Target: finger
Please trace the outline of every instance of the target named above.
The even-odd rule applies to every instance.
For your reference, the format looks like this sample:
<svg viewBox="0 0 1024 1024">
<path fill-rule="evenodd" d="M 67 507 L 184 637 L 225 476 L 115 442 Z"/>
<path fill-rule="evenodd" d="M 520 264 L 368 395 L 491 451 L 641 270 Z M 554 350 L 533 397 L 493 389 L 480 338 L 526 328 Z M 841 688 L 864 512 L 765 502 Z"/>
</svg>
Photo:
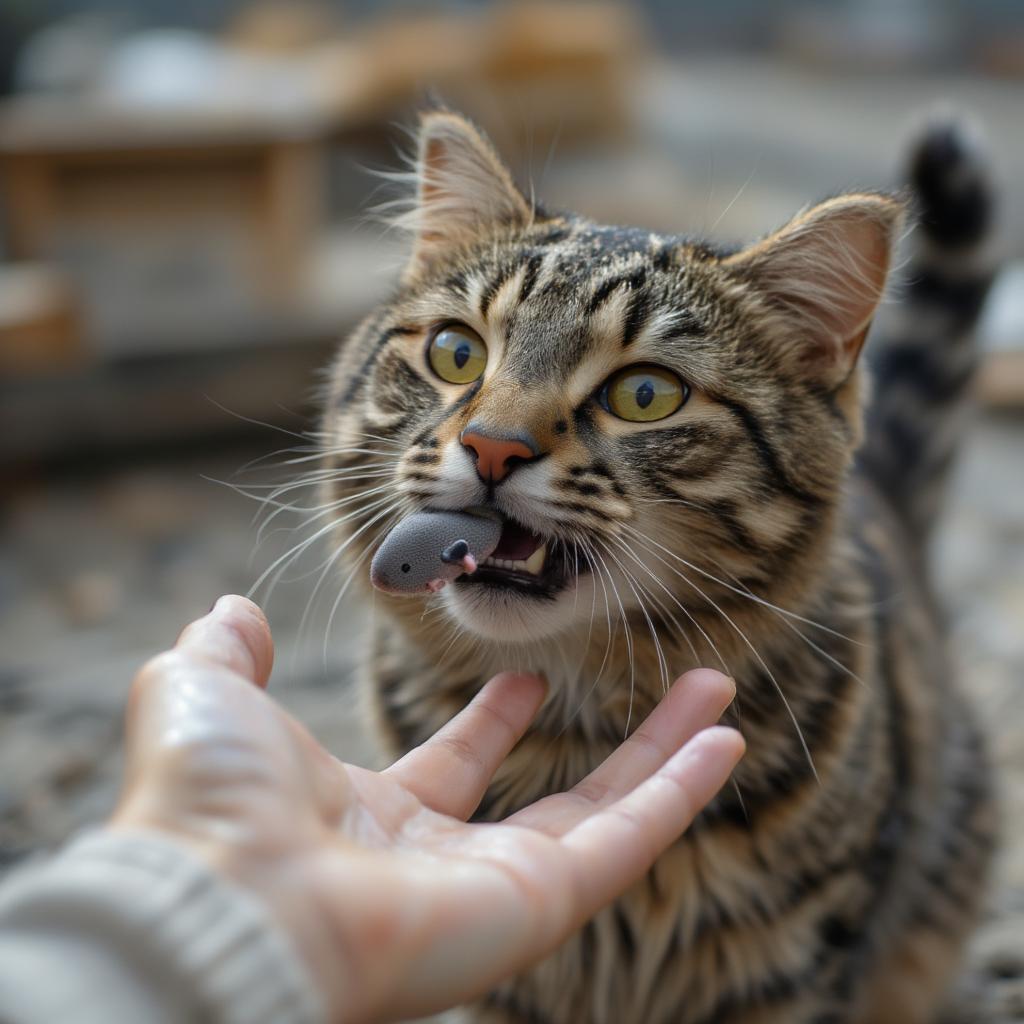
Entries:
<svg viewBox="0 0 1024 1024">
<path fill-rule="evenodd" d="M 489 681 L 470 704 L 430 739 L 394 764 L 386 773 L 394 777 L 429 807 L 438 812 L 464 819 L 477 807 L 495 771 L 524 733 L 543 701 L 546 685 L 535 675 L 508 672 L 500 674 Z"/>
<path fill-rule="evenodd" d="M 570 853 L 578 880 L 576 920 L 581 922 L 647 872 L 654 860 L 689 826 L 697 813 L 714 797 L 742 756 L 746 746 L 740 734 L 730 728 L 717 726 L 701 731 L 655 773 L 625 797 L 589 816 L 561 838 L 562 847 Z"/>
<path fill-rule="evenodd" d="M 735 686 L 731 679 L 712 669 L 696 669 L 681 676 L 640 727 L 597 768 L 573 788 L 572 792 L 595 804 L 609 803 L 628 793 L 655 771 L 688 740 L 701 730 L 716 723 L 735 696 Z"/>
<path fill-rule="evenodd" d="M 562 835 L 598 807 L 607 805 L 627 794 L 664 764 L 670 756 L 699 731 L 716 723 L 735 695 L 735 685 L 731 679 L 712 669 L 695 669 L 681 676 L 642 725 L 600 765 L 567 793 L 555 794 L 526 808 L 510 818 L 510 823 L 543 830 L 556 835 Z"/>
<path fill-rule="evenodd" d="M 270 675 L 273 659 L 273 646 L 269 628 L 261 610 L 245 598 L 229 595 L 219 599 L 207 615 L 185 627 L 173 648 L 149 659 L 136 673 L 129 692 L 126 710 L 126 721 L 129 732 L 140 711 L 140 706 L 153 689 L 171 684 L 172 680 L 192 678 L 197 663 L 208 668 L 223 668 L 250 684 L 264 688 Z"/>
<path fill-rule="evenodd" d="M 264 689 L 269 679 L 273 662 L 273 645 L 268 623 L 261 609 L 246 598 L 235 595 L 227 595 L 220 598 L 208 614 L 187 626 L 182 632 L 176 644 L 177 651 L 208 663 L 224 667 Z"/>
<path fill-rule="evenodd" d="M 162 747 L 169 728 L 183 741 L 198 728 L 209 733 L 221 719 L 211 712 L 229 701 L 223 689 L 254 684 L 264 689 L 274 660 L 269 627 L 261 610 L 246 598 L 230 595 L 220 598 L 208 614 L 185 627 L 173 648 L 153 657 L 140 668 L 132 682 L 125 711 L 127 775 L 134 776 L 149 755 Z M 236 693 L 234 700 L 244 700 L 244 694 Z M 237 712 L 229 720 L 237 725 Z M 227 669 L 229 674 L 217 673 L 216 669 Z M 199 666 L 207 672 L 197 674 Z"/>
<path fill-rule="evenodd" d="M 241 597 L 222 597 L 208 615 L 186 627 L 174 648 L 149 660 L 136 675 L 130 691 L 125 726 L 128 783 L 145 774 L 152 790 L 159 778 L 172 785 L 178 777 L 194 780 L 204 772 L 209 784 L 234 784 L 236 797 L 266 770 L 275 784 L 264 789 L 292 802 L 296 813 L 305 809 L 307 799 L 329 826 L 337 822 L 349 793 L 347 770 L 321 746 L 309 730 L 280 707 L 263 689 L 271 668 L 273 653 L 269 629 L 258 607 Z"/>
</svg>

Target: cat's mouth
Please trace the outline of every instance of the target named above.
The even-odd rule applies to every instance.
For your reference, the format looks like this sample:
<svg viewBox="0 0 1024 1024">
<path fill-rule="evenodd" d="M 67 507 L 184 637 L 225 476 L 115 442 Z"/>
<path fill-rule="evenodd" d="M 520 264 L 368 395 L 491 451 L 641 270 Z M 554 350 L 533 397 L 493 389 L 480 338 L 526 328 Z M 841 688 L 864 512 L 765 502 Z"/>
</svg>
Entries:
<svg viewBox="0 0 1024 1024">
<path fill-rule="evenodd" d="M 526 526 L 502 515 L 503 527 L 499 543 L 490 556 L 483 560 L 475 572 L 459 576 L 455 581 L 456 585 L 477 587 L 502 588 L 537 597 L 552 597 L 568 583 L 577 573 L 576 559 L 572 558 L 572 549 L 562 540 L 542 536 Z"/>
</svg>

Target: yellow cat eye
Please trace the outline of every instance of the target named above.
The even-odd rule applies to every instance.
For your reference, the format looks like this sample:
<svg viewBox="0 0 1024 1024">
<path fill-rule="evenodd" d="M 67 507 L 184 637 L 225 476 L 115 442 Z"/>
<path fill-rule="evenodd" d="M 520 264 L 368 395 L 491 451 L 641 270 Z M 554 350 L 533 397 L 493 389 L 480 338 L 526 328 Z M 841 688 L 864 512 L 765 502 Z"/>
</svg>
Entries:
<svg viewBox="0 0 1024 1024">
<path fill-rule="evenodd" d="M 471 329 L 462 325 L 449 325 L 437 332 L 430 343 L 428 351 L 428 358 L 433 371 L 444 381 L 455 384 L 468 384 L 476 380 L 483 374 L 487 360 L 487 349 L 482 339 Z"/>
<path fill-rule="evenodd" d="M 663 419 L 678 410 L 688 397 L 688 388 L 675 374 L 664 368 L 652 365 L 634 365 L 619 371 L 608 380 L 601 392 L 601 401 L 607 410 L 621 419 L 633 422 L 649 422 Z"/>
</svg>

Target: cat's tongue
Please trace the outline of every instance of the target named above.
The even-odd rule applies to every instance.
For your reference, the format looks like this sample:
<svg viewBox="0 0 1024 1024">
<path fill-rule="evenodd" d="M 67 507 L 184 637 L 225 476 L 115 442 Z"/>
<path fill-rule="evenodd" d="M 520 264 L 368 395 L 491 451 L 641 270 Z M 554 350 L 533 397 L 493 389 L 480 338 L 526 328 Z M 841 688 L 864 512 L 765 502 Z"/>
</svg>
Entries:
<svg viewBox="0 0 1024 1024">
<path fill-rule="evenodd" d="M 501 535 L 497 546 L 491 554 L 493 558 L 516 561 L 527 561 L 541 545 L 544 541 L 539 535 L 512 521 L 504 520 Z"/>
</svg>

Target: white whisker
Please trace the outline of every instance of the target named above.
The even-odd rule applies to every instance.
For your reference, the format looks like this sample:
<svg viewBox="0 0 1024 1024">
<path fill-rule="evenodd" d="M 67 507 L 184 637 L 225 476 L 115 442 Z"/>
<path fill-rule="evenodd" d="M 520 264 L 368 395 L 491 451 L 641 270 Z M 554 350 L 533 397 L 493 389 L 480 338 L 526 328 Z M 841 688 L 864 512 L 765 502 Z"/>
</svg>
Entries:
<svg viewBox="0 0 1024 1024">
<path fill-rule="evenodd" d="M 692 588 L 727 622 L 750 651 L 773 685 L 796 731 L 801 746 L 815 780 L 820 781 L 812 756 L 797 719 L 780 685 L 769 667 L 745 633 L 725 611 L 696 584 L 649 547 L 647 550 Z"/>
<path fill-rule="evenodd" d="M 654 644 L 659 668 L 659 674 L 663 693 L 667 693 L 669 682 L 669 671 L 666 659 L 652 619 L 648 613 L 641 594 L 637 588 L 643 589 L 617 556 L 600 538 L 599 542 L 604 550 L 614 561 L 619 568 L 636 599 L 646 622 Z"/>
<path fill-rule="evenodd" d="M 714 641 L 700 623 L 690 611 L 664 583 L 620 538 L 618 542 L 623 545 L 630 556 L 650 574 L 653 580 L 664 590 L 666 594 L 687 618 L 708 645 L 717 658 L 726 675 L 734 675 Z M 686 640 L 696 663 L 700 664 L 701 660 L 689 637 L 678 623 L 676 623 L 679 630 Z M 644 535 L 635 530 L 637 537 L 642 539 Z"/>
<path fill-rule="evenodd" d="M 645 585 L 644 590 L 659 613 L 664 616 L 670 621 L 689 648 L 695 666 L 700 664 L 700 658 L 687 632 L 661 598 Z M 700 630 L 699 624 L 692 620 L 687 609 L 678 600 L 664 584 L 621 538 L 611 537 L 612 542 L 634 561 L 649 575 L 654 583 L 658 584 L 670 599 L 691 619 L 692 623 Z"/>
<path fill-rule="evenodd" d="M 339 590 L 332 605 L 326 626 L 323 647 L 323 661 L 326 668 L 328 647 L 333 622 L 339 606 L 344 596 L 364 561 L 374 549 L 374 543 L 368 543 L 363 553 L 359 556 L 344 583 Z M 363 532 L 386 515 L 390 517 L 385 525 L 375 534 L 375 539 L 380 537 L 382 533 L 391 528 L 395 520 L 395 510 L 400 507 L 401 502 L 396 502 L 378 514 L 348 538 L 338 551 L 343 550 Z M 300 633 L 302 628 L 300 623 Z"/>
<path fill-rule="evenodd" d="M 354 510 L 342 517 L 332 520 L 315 532 L 312 536 L 301 542 L 284 554 L 275 559 L 260 576 L 247 592 L 247 596 L 252 597 L 263 583 L 282 563 L 286 564 L 302 553 L 307 547 L 342 523 L 358 515 L 364 514 L 387 503 L 390 499 L 386 497 L 372 502 L 368 505 Z"/>
<path fill-rule="evenodd" d="M 604 568 L 615 599 L 619 609 L 626 643 L 630 674 L 630 697 L 624 736 L 628 736 L 631 719 L 635 689 L 635 658 L 632 637 L 625 611 L 610 571 L 600 552 L 592 549 L 593 554 Z"/>
<path fill-rule="evenodd" d="M 776 605 L 746 589 L 742 589 L 718 578 L 647 536 L 645 539 L 669 556 L 710 581 L 777 612 L 782 615 L 796 620 L 854 644 L 862 644 L 862 642 L 847 636 L 828 626 Z M 635 529 L 623 523 L 624 528 L 628 530 L 635 536 L 644 536 Z"/>
</svg>

